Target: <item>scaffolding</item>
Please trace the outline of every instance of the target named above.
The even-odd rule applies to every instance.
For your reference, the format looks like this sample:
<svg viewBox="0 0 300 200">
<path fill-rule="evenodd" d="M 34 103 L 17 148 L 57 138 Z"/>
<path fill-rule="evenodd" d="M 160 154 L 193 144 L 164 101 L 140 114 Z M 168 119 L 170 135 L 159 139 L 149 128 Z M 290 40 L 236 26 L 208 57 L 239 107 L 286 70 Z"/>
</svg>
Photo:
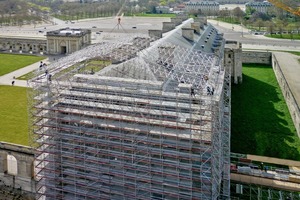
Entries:
<svg viewBox="0 0 300 200">
<path fill-rule="evenodd" d="M 28 83 L 32 89 L 30 95 L 30 110 L 32 122 L 31 131 L 33 144 L 37 150 L 36 161 L 37 199 L 197 199 L 205 200 L 229 198 L 230 192 L 230 70 L 223 67 L 222 55 L 224 42 L 216 30 L 211 27 L 207 31 L 213 32 L 212 41 L 217 40 L 222 46 L 209 53 L 192 48 L 186 48 L 164 41 L 163 38 L 155 41 L 151 38 L 144 36 L 127 37 L 127 40 L 95 44 L 61 59 L 49 66 L 45 74 L 45 69 L 37 71 L 37 76 Z M 94 59 L 108 60 L 112 63 L 94 74 L 78 73 L 84 62 Z"/>
</svg>

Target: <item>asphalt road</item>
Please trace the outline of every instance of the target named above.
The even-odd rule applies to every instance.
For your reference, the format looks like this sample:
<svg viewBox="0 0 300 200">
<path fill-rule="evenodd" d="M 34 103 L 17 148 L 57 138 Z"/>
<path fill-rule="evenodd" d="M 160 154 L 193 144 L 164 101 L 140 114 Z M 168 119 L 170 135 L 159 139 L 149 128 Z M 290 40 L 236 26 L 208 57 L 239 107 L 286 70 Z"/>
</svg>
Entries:
<svg viewBox="0 0 300 200">
<path fill-rule="evenodd" d="M 283 50 L 300 51 L 300 40 L 296 40 L 276 39 L 268 38 L 262 35 L 255 35 L 250 33 L 250 30 L 238 25 L 234 25 L 222 22 L 218 22 L 214 20 L 209 20 L 210 23 L 217 28 L 220 32 L 224 33 L 224 36 L 226 40 L 235 40 L 240 42 L 245 46 L 253 46 L 254 50 L 256 48 L 263 48 L 271 50 L 274 50 L 274 48 Z"/>
<path fill-rule="evenodd" d="M 118 26 L 118 19 L 115 17 L 111 17 L 109 18 L 103 18 L 91 19 L 76 21 L 69 21 L 65 22 L 54 18 L 54 23 L 31 25 L 25 25 L 21 27 L 16 27 L 4 26 L 0 27 L 0 35 L 5 36 L 7 35 L 14 36 L 44 37 L 44 36 L 47 31 L 51 31 L 69 27 L 70 28 L 76 28 L 91 29 L 93 33 L 100 31 L 111 33 L 111 32 L 118 33 L 147 33 L 149 29 L 162 29 L 162 22 L 167 22 L 171 20 L 169 18 L 151 17 L 121 17 L 121 22 Z"/>
</svg>

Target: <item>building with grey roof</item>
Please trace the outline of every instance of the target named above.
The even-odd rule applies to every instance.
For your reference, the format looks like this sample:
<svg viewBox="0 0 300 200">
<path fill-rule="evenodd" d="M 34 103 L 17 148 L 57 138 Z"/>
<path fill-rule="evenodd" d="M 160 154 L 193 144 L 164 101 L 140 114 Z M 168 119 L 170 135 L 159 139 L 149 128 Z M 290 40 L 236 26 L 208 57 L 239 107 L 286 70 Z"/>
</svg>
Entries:
<svg viewBox="0 0 300 200">
<path fill-rule="evenodd" d="M 39 35 L 33 37 L 31 36 L 0 36 L 0 51 L 16 53 L 45 54 L 55 55 L 60 54 L 70 54 L 83 48 L 91 44 L 91 30 L 87 29 L 75 29 L 66 28 L 58 30 L 46 32 L 46 38 L 43 31 L 39 31 Z"/>
<path fill-rule="evenodd" d="M 230 69 L 224 67 L 223 60 L 225 43 L 222 36 L 212 25 L 207 25 L 203 19 L 188 19 L 178 24 L 175 29 L 167 30 L 174 25 L 166 23 L 162 30 L 152 30 L 150 36 L 129 36 L 121 41 L 109 41 L 89 46 L 51 64 L 46 74 L 42 71 L 37 71 L 37 76 L 28 83 L 35 89 L 31 95 L 32 137 L 37 147 L 36 163 L 37 199 L 176 199 L 217 199 L 230 198 Z"/>
<path fill-rule="evenodd" d="M 273 6 L 270 2 L 266 1 L 262 1 L 264 2 L 249 2 L 245 4 L 246 9 L 249 8 L 255 9 L 256 11 L 264 13 L 268 12 L 270 8 L 274 7 Z"/>
<path fill-rule="evenodd" d="M 46 36 L 47 40 L 48 54 L 69 54 L 79 50 L 85 47 L 90 44 L 91 44 L 91 30 L 85 29 L 76 29 L 64 28 L 66 29 L 61 29 L 47 32 Z"/>
<path fill-rule="evenodd" d="M 193 2 L 195 1 L 190 1 L 185 3 L 185 7 L 186 11 L 190 12 L 193 11 L 197 11 L 201 13 L 199 14 L 208 15 L 216 15 L 219 11 L 219 3 L 215 1 L 199 1 Z"/>
</svg>

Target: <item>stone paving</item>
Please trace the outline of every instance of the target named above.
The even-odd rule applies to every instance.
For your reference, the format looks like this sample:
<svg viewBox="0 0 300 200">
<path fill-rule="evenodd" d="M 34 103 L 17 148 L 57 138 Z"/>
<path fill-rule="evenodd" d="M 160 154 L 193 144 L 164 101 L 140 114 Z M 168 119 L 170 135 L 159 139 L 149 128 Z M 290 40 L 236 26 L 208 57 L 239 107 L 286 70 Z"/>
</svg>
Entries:
<svg viewBox="0 0 300 200">
<path fill-rule="evenodd" d="M 300 56 L 297 56 L 293 54 L 284 52 L 274 52 L 274 53 L 283 73 L 286 80 L 297 103 L 299 108 L 300 102 Z"/>
</svg>

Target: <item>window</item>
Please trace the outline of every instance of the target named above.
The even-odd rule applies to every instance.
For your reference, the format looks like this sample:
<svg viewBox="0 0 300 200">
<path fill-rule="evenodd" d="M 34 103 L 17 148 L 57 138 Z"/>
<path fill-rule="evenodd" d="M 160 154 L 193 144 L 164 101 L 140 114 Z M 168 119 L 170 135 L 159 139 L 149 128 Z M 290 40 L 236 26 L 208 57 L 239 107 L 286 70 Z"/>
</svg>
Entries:
<svg viewBox="0 0 300 200">
<path fill-rule="evenodd" d="M 13 175 L 17 175 L 18 173 L 17 159 L 12 155 L 7 155 L 7 173 Z"/>
</svg>

